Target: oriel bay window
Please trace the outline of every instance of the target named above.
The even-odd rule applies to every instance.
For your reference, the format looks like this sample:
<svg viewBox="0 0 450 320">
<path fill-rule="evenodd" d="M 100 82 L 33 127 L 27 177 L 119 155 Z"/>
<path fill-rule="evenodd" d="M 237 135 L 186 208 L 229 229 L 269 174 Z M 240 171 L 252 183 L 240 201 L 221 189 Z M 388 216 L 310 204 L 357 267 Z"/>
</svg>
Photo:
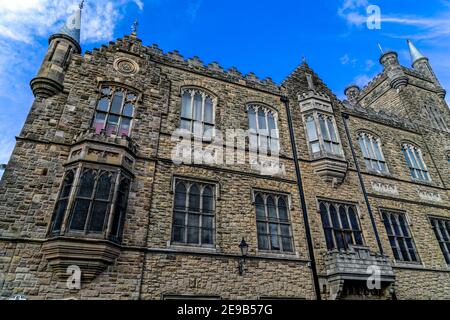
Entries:
<svg viewBox="0 0 450 320">
<path fill-rule="evenodd" d="M 50 234 L 53 236 L 68 234 L 75 235 L 85 235 L 104 238 L 115 241 L 120 241 L 128 199 L 128 195 L 130 188 L 131 179 L 126 173 L 119 169 L 103 168 L 99 168 L 87 166 L 80 166 L 68 170 L 60 190 L 52 221 L 50 228 Z"/>
<path fill-rule="evenodd" d="M 212 139 L 214 135 L 215 121 L 215 111 L 217 102 L 217 98 L 206 92 L 195 88 L 183 88 L 181 93 L 182 97 L 181 124 L 180 128 L 188 131 L 196 137 L 200 137 L 207 141 Z"/>
<path fill-rule="evenodd" d="M 352 245 L 364 245 L 362 234 L 357 215 L 356 207 L 353 205 L 323 201 L 319 201 L 319 205 L 321 218 L 328 250 L 349 250 Z"/>
<path fill-rule="evenodd" d="M 137 93 L 124 88 L 110 86 L 106 86 L 101 89 L 101 97 L 97 104 L 96 111 L 93 121 L 92 126 L 98 134 L 104 130 L 107 135 L 114 134 L 120 136 L 129 136 L 131 132 L 131 126 L 137 100 Z"/>
<path fill-rule="evenodd" d="M 338 133 L 336 127 L 334 117 L 329 114 L 317 112 L 313 112 L 304 116 L 306 127 L 308 140 L 310 151 L 313 157 L 316 158 L 322 155 L 342 156 L 343 153 Z"/>
<path fill-rule="evenodd" d="M 292 233 L 288 210 L 288 199 L 286 195 L 280 195 L 261 192 L 255 192 L 255 201 L 258 242 L 258 249 L 276 252 L 281 252 L 292 253 L 294 250 Z"/>
<path fill-rule="evenodd" d="M 175 179 L 174 192 L 175 190 L 173 215 L 172 238 L 172 244 L 183 244 L 197 246 L 205 246 L 210 247 L 214 245 L 215 231 L 215 185 L 211 184 L 179 179 Z"/>
</svg>

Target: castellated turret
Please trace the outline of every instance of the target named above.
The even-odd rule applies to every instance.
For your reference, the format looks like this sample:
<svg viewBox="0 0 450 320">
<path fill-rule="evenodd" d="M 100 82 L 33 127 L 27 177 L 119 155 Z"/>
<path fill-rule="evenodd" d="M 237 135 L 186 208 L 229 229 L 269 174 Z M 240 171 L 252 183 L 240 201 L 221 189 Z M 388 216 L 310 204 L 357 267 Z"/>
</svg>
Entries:
<svg viewBox="0 0 450 320">
<path fill-rule="evenodd" d="M 347 87 L 344 92 L 347 97 L 348 101 L 353 105 L 354 105 L 357 103 L 360 92 L 361 91 L 359 86 L 355 85 L 351 85 Z"/>
<path fill-rule="evenodd" d="M 425 77 L 431 80 L 435 85 L 438 96 L 444 99 L 446 95 L 446 90 L 442 86 L 439 81 L 432 68 L 428 58 L 423 55 L 414 45 L 411 40 L 408 40 L 408 44 L 410 52 L 412 62 L 412 66 L 414 69 Z"/>
<path fill-rule="evenodd" d="M 380 62 L 384 67 L 384 69 L 390 81 L 390 86 L 394 89 L 399 90 L 408 85 L 408 78 L 404 72 L 398 60 L 398 54 L 393 51 L 389 51 L 385 53 L 380 57 Z"/>
<path fill-rule="evenodd" d="M 81 54 L 80 39 L 81 17 L 81 12 L 83 8 L 83 2 L 81 2 L 77 11 L 67 21 L 60 31 L 49 38 L 49 46 L 43 62 L 37 76 L 30 83 L 33 94 L 37 97 L 46 99 L 53 96 L 63 91 L 63 87 L 66 70 L 74 53 Z"/>
</svg>

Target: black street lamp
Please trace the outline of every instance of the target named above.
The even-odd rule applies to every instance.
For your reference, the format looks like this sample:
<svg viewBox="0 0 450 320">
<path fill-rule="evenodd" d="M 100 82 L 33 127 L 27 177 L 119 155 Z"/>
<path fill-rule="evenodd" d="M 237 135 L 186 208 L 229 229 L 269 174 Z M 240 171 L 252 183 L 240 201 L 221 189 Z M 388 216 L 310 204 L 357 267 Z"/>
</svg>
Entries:
<svg viewBox="0 0 450 320">
<path fill-rule="evenodd" d="M 241 275 L 242 276 L 246 270 L 245 267 L 245 258 L 247 257 L 248 249 L 248 245 L 245 240 L 244 238 L 243 238 L 239 245 L 239 247 L 241 251 L 241 256 L 239 259 L 238 263 L 238 267 L 239 275 Z"/>
</svg>

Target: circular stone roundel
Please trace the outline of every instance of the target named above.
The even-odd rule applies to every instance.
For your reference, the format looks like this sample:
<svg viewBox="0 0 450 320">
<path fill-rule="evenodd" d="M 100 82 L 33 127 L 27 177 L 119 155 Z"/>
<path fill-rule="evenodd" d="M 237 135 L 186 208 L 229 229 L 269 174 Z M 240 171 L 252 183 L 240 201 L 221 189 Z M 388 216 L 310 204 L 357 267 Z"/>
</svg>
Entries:
<svg viewBox="0 0 450 320">
<path fill-rule="evenodd" d="M 139 71 L 139 67 L 137 63 L 134 61 L 130 59 L 126 58 L 119 58 L 115 60 L 114 65 L 114 69 L 126 76 L 131 76 L 135 74 Z"/>
</svg>

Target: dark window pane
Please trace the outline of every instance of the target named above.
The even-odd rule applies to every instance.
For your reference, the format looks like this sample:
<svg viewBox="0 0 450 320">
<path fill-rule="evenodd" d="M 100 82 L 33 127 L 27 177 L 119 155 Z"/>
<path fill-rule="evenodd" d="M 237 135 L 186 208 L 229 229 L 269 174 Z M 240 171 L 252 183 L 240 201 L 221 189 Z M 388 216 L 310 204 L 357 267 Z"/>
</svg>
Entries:
<svg viewBox="0 0 450 320">
<path fill-rule="evenodd" d="M 98 200 L 109 200 L 111 189 L 112 182 L 111 181 L 111 176 L 107 173 L 103 173 L 100 177 L 98 182 L 97 185 L 97 192 L 95 198 Z"/>
<path fill-rule="evenodd" d="M 397 239 L 398 242 L 403 261 L 410 261 L 408 254 L 408 252 L 405 244 L 404 239 L 400 238 Z"/>
<path fill-rule="evenodd" d="M 361 232 L 355 232 L 354 235 L 356 244 L 359 245 L 363 245 L 363 241 Z"/>
<path fill-rule="evenodd" d="M 267 234 L 267 227 L 266 223 L 262 222 L 257 222 L 257 228 L 258 234 Z"/>
<path fill-rule="evenodd" d="M 265 212 L 264 201 L 261 195 L 258 194 L 255 199 L 256 210 L 256 214 L 258 219 L 265 219 Z"/>
<path fill-rule="evenodd" d="M 89 231 L 94 232 L 102 232 L 104 227 L 105 222 L 105 218 L 107 214 L 108 203 L 104 202 L 94 202 L 92 212 L 90 224 Z"/>
<path fill-rule="evenodd" d="M 175 209 L 178 210 L 184 210 L 186 207 L 186 188 L 184 183 L 181 182 L 177 184 L 175 194 Z"/>
<path fill-rule="evenodd" d="M 399 215 L 399 221 L 402 232 L 404 236 L 409 237 L 409 233 L 408 229 L 406 225 L 406 222 L 403 216 L 404 215 Z"/>
<path fill-rule="evenodd" d="M 108 118 L 106 127 L 106 131 L 107 135 L 116 134 L 118 134 L 119 126 L 119 117 L 114 115 L 109 115 Z"/>
<path fill-rule="evenodd" d="M 333 233 L 331 229 L 325 229 L 325 235 L 327 247 L 328 250 L 332 250 L 334 247 L 334 242 Z"/>
<path fill-rule="evenodd" d="M 278 199 L 278 203 L 279 217 L 282 222 L 284 222 L 288 221 L 288 216 L 286 203 L 283 197 L 281 197 Z"/>
<path fill-rule="evenodd" d="M 348 209 L 349 219 L 350 217 L 350 222 L 352 230 L 357 231 L 361 230 L 360 229 L 358 221 L 357 216 L 353 208 L 354 207 L 349 207 Z"/>
<path fill-rule="evenodd" d="M 194 244 L 199 244 L 199 228 L 193 227 L 188 227 L 187 231 L 188 229 L 187 243 Z"/>
<path fill-rule="evenodd" d="M 328 216 L 328 212 L 325 204 L 323 203 L 321 203 L 320 206 L 320 212 L 322 221 L 324 228 L 328 228 L 332 226 L 331 225 Z"/>
<path fill-rule="evenodd" d="M 184 237 L 185 231 L 184 227 L 174 226 L 173 229 L 173 241 L 175 242 L 179 242 L 184 243 L 185 241 Z"/>
<path fill-rule="evenodd" d="M 212 213 L 213 211 L 213 192 L 211 187 L 208 186 L 204 188 L 202 200 L 203 200 L 203 213 Z"/>
<path fill-rule="evenodd" d="M 198 212 L 200 209 L 200 191 L 197 185 L 198 184 L 193 184 L 190 189 L 189 192 L 189 210 L 192 211 Z"/>
<path fill-rule="evenodd" d="M 275 204 L 274 200 L 272 196 L 269 196 L 267 199 L 267 206 L 268 214 L 268 218 L 272 220 L 276 220 L 277 218 L 277 216 Z"/>
<path fill-rule="evenodd" d="M 95 180 L 95 175 L 93 170 L 86 170 L 81 177 L 81 180 L 78 192 L 78 197 L 91 198 L 92 196 Z"/>
<path fill-rule="evenodd" d="M 86 220 L 90 204 L 90 200 L 77 199 L 75 202 L 74 208 L 73 210 L 73 214 L 70 226 L 70 230 L 80 231 L 84 231 L 85 227 Z"/>
<path fill-rule="evenodd" d="M 213 244 L 213 233 L 211 229 L 202 229 L 202 244 Z"/>
<path fill-rule="evenodd" d="M 261 250 L 269 250 L 269 245 L 268 236 L 266 235 L 258 235 L 258 248 Z"/>
<path fill-rule="evenodd" d="M 59 201 L 56 207 L 54 217 L 54 222 L 53 226 L 52 231 L 60 231 L 66 208 L 67 208 L 67 200 L 62 200 L 60 201 Z"/>
<path fill-rule="evenodd" d="M 337 214 L 336 209 L 334 205 L 330 205 L 329 207 L 330 213 L 331 218 L 334 229 L 338 229 L 340 230 L 341 228 Z"/>
<path fill-rule="evenodd" d="M 271 246 L 272 250 L 278 250 L 280 249 L 279 238 L 278 229 L 278 225 L 276 224 L 269 224 L 269 229 L 271 240 Z"/>
<path fill-rule="evenodd" d="M 348 221 L 346 212 L 344 206 L 340 206 L 339 209 L 339 214 L 341 221 L 343 230 L 344 229 L 350 229 L 350 226 Z"/>
<path fill-rule="evenodd" d="M 395 259 L 399 261 L 400 259 L 401 261 L 398 249 L 396 245 L 395 238 L 393 237 L 389 237 L 390 244 L 392 248 L 394 256 Z"/>
<path fill-rule="evenodd" d="M 205 228 L 209 229 L 213 229 L 213 217 L 211 216 L 203 216 L 202 221 L 202 227 Z"/>
<path fill-rule="evenodd" d="M 195 214 L 189 214 L 188 217 L 188 226 L 193 227 L 194 227 L 198 228 L 200 223 L 199 215 Z"/>
<path fill-rule="evenodd" d="M 111 106 L 111 112 L 113 113 L 120 114 L 123 102 L 123 94 L 121 91 L 117 91 L 114 95 Z"/>
<path fill-rule="evenodd" d="M 185 226 L 186 222 L 185 220 L 186 216 L 186 214 L 182 212 L 175 212 L 174 215 L 174 219 L 173 224 L 177 226 Z"/>
<path fill-rule="evenodd" d="M 291 252 L 293 251 L 292 238 L 288 237 L 282 237 L 282 241 L 283 251 L 287 252 Z"/>
</svg>

